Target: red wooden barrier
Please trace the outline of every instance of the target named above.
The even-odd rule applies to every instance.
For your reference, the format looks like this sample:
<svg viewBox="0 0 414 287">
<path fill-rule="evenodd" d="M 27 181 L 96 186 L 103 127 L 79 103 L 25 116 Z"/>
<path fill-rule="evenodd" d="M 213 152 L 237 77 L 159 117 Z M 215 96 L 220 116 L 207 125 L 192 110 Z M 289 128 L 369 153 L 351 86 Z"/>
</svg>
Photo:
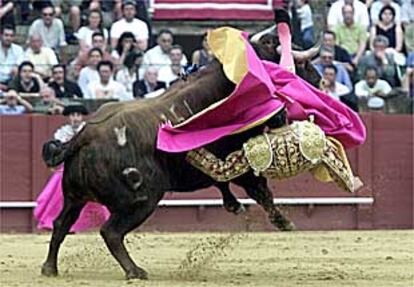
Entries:
<svg viewBox="0 0 414 287">
<path fill-rule="evenodd" d="M 366 185 L 357 195 L 347 194 L 336 189 L 334 185 L 318 183 L 307 174 L 288 181 L 269 183 L 276 197 L 373 197 L 375 201 L 373 205 L 312 205 L 283 207 L 289 216 L 300 229 L 362 229 L 385 228 L 413 228 L 413 200 L 414 196 L 413 185 L 413 115 L 386 115 L 373 113 L 362 115 L 367 127 L 368 135 L 366 143 L 358 149 L 349 152 L 349 157 L 355 173 L 361 176 Z M 65 120 L 61 117 L 34 115 L 24 116 L 0 116 L 0 203 L 6 201 L 33 201 L 42 189 L 50 173 L 42 162 L 40 154 L 42 145 Z M 266 216 L 257 206 L 250 206 L 247 215 L 233 216 L 220 207 L 161 207 L 143 227 L 143 229 L 168 231 L 185 230 L 271 230 L 271 226 L 267 223 Z M 27 208 L 11 209 L 0 208 L 0 231 L 23 231 L 28 232 L 33 231 L 32 210 Z M 182 193 L 166 194 L 166 199 L 180 199 L 221 198 L 215 189 L 207 189 L 192 193 Z M 237 188 L 233 189 L 240 198 L 245 198 L 244 192 Z"/>
</svg>

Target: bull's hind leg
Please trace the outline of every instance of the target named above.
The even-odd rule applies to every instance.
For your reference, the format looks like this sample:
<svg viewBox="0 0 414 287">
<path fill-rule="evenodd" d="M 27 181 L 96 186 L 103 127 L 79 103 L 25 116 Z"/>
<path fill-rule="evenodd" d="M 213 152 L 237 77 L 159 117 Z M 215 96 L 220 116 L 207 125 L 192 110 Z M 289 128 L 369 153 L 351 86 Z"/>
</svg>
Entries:
<svg viewBox="0 0 414 287">
<path fill-rule="evenodd" d="M 214 185 L 219 189 L 221 193 L 222 193 L 224 206 L 227 211 L 236 214 L 236 215 L 245 212 L 245 208 L 244 207 L 236 198 L 232 193 L 229 187 L 229 182 L 216 182 Z"/>
<path fill-rule="evenodd" d="M 246 190 L 247 194 L 259 204 L 267 212 L 270 222 L 281 231 L 290 231 L 295 229 L 294 225 L 291 221 L 287 219 L 279 209 L 273 202 L 273 196 L 271 191 L 267 185 L 266 179 L 262 177 L 257 177 L 250 173 L 236 179 L 235 182 Z"/>
<path fill-rule="evenodd" d="M 111 253 L 122 267 L 126 274 L 126 279 L 147 279 L 147 272 L 136 265 L 129 255 L 124 244 L 124 238 L 127 233 L 136 228 L 146 220 L 151 213 L 155 210 L 157 203 L 151 203 L 147 202 L 136 206 L 127 207 L 122 211 L 112 213 L 111 216 L 101 229 L 101 234 L 107 246 Z"/>
<path fill-rule="evenodd" d="M 75 202 L 70 199 L 65 197 L 64 200 L 64 205 L 62 210 L 58 217 L 54 221 L 53 226 L 54 224 L 53 231 L 51 241 L 50 240 L 48 255 L 46 260 L 42 267 L 41 273 L 46 276 L 57 276 L 58 272 L 57 265 L 57 260 L 59 249 L 65 237 L 68 233 L 71 227 L 77 220 L 83 207 L 85 206 L 85 202 Z"/>
</svg>

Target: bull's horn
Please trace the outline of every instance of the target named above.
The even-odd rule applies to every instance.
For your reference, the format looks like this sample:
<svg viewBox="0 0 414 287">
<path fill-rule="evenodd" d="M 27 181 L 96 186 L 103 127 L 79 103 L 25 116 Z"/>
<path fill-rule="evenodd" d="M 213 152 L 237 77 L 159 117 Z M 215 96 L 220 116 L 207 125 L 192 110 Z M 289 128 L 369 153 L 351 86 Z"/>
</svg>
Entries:
<svg viewBox="0 0 414 287">
<path fill-rule="evenodd" d="M 316 56 L 319 52 L 320 48 L 320 45 L 315 45 L 315 46 L 307 50 L 303 51 L 292 51 L 292 54 L 295 60 L 299 61 L 310 60 Z"/>
<path fill-rule="evenodd" d="M 322 41 L 323 37 L 321 36 L 314 46 L 304 51 L 295 51 L 295 53 L 293 55 L 294 59 L 298 61 L 305 60 L 310 60 L 316 56 L 319 52 L 322 45 Z"/>
<path fill-rule="evenodd" d="M 299 62 L 300 62 L 312 59 L 314 57 L 317 55 L 320 49 L 320 45 L 319 44 L 307 50 L 303 51 L 298 51 L 292 50 L 293 59 Z M 278 46 L 277 49 L 277 51 L 280 55 L 281 53 L 281 46 Z"/>
<path fill-rule="evenodd" d="M 272 25 L 272 26 L 265 29 L 253 35 L 250 39 L 250 41 L 254 43 L 258 43 L 260 39 L 262 36 L 273 32 L 276 26 L 274 25 Z"/>
</svg>

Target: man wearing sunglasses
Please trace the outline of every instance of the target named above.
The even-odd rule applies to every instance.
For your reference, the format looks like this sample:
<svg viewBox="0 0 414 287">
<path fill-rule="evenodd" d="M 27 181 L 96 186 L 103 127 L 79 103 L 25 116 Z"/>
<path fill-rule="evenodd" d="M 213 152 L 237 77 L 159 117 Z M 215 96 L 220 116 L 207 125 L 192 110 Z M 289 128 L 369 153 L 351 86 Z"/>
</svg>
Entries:
<svg viewBox="0 0 414 287">
<path fill-rule="evenodd" d="M 48 5 L 42 8 L 42 15 L 41 19 L 38 19 L 33 22 L 29 30 L 29 39 L 34 33 L 38 33 L 41 37 L 43 41 L 44 46 L 52 49 L 59 54 L 61 48 L 67 45 L 65 38 L 64 28 L 62 20 L 55 18 L 55 13 L 53 5 Z"/>
</svg>

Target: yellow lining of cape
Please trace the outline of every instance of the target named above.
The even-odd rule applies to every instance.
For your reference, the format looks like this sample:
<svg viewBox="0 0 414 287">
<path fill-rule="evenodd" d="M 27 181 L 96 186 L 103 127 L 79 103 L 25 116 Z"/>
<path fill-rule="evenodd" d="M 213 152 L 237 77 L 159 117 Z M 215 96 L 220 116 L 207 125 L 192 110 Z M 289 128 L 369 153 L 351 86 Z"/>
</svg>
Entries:
<svg viewBox="0 0 414 287">
<path fill-rule="evenodd" d="M 208 33 L 208 43 L 215 56 L 223 65 L 223 69 L 225 74 L 228 79 L 237 85 L 240 83 L 248 71 L 248 63 L 246 45 L 241 31 L 230 27 L 223 27 L 214 30 Z"/>
</svg>

